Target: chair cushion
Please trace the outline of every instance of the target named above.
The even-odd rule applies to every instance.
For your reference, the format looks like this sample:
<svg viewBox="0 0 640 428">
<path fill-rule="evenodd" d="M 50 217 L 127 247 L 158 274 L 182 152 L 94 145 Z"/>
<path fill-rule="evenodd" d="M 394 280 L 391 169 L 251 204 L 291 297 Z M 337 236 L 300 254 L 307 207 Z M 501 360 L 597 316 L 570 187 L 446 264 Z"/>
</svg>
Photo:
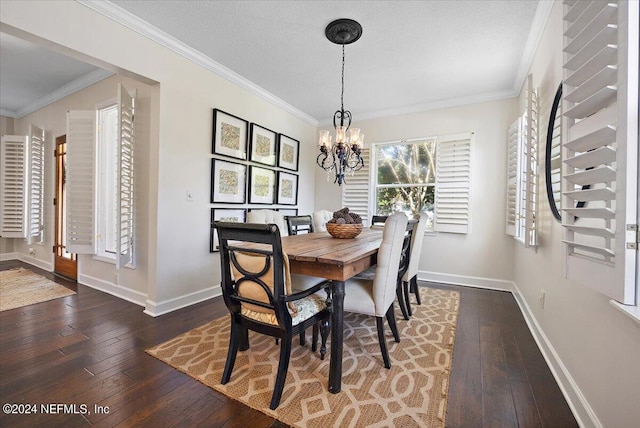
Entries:
<svg viewBox="0 0 640 428">
<path fill-rule="evenodd" d="M 328 280 L 322 278 L 311 276 L 299 274 L 291 273 L 291 289 L 295 291 L 303 291 Z"/>
<path fill-rule="evenodd" d="M 254 210 L 247 213 L 247 223 L 270 224 L 276 224 L 280 231 L 280 236 L 288 236 L 288 229 L 283 215 L 275 211 L 271 210 Z"/>
<path fill-rule="evenodd" d="M 295 312 L 290 309 L 288 310 L 292 317 L 292 325 L 296 325 L 318 313 L 326 308 L 326 295 L 324 298 L 321 294 L 317 293 L 289 303 L 294 305 L 296 309 Z M 241 311 L 241 314 L 246 317 L 267 324 L 278 325 L 278 322 L 274 312 L 263 312 L 253 311 L 243 304 Z"/>
<path fill-rule="evenodd" d="M 315 211 L 312 215 L 314 231 L 319 232 L 326 231 L 326 223 L 333 218 L 333 212 L 326 210 Z"/>
<path fill-rule="evenodd" d="M 376 314 L 376 309 L 373 294 L 373 281 L 365 279 L 351 278 L 345 285 L 345 289 L 346 291 L 343 306 L 343 310 L 347 312 L 351 312 L 375 316 Z"/>
<path fill-rule="evenodd" d="M 265 266 L 267 256 L 253 253 L 236 252 L 234 252 L 236 260 L 243 269 L 251 273 L 258 273 L 262 271 Z M 251 280 L 242 281 L 238 287 L 238 295 L 258 301 L 266 303 L 270 303 L 267 295 L 261 285 Z M 288 257 L 283 251 L 283 274 L 285 286 L 284 290 L 287 295 L 292 294 L 291 280 Z M 273 293 L 274 288 L 274 282 L 273 261 L 269 268 L 259 279 L 265 283 Z M 256 312 L 273 314 L 273 310 L 249 303 L 242 303 L 242 307 Z M 232 261 L 231 264 L 231 269 L 234 280 L 240 279 L 243 275 L 238 270 Z M 295 313 L 298 308 L 290 301 L 288 304 L 290 312 Z"/>
</svg>

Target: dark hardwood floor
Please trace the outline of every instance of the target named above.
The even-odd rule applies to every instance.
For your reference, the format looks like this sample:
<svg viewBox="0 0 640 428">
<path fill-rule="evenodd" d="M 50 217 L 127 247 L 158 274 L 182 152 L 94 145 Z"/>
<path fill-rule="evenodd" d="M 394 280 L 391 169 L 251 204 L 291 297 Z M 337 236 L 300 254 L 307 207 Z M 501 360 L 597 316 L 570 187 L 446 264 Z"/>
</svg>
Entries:
<svg viewBox="0 0 640 428">
<path fill-rule="evenodd" d="M 145 349 L 226 314 L 224 303 L 218 298 L 155 318 L 143 314 L 141 307 L 82 285 L 78 285 L 21 262 L 1 262 L 1 270 L 23 266 L 77 291 L 76 295 L 0 313 L 0 395 L 2 403 L 37 404 L 37 414 L 15 415 L 0 414 L 0 427 L 62 426 L 67 427 L 94 425 L 108 427 L 178 426 L 227 427 L 278 427 L 283 425 L 271 418 L 224 396 L 145 353 Z M 447 427 L 570 427 L 578 425 L 530 333 L 513 297 L 509 293 L 435 284 L 429 286 L 456 290 L 462 294 L 456 335 L 447 414 Z M 41 404 L 51 404 L 49 410 L 60 414 L 42 414 Z M 64 409 L 56 404 L 77 405 L 75 414 Z"/>
</svg>

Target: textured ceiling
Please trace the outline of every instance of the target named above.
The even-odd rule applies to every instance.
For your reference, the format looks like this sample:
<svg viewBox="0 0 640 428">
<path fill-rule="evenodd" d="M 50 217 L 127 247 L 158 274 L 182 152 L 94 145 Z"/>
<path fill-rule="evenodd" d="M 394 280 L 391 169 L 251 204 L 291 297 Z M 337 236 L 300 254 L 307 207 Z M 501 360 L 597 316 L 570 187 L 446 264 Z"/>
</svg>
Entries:
<svg viewBox="0 0 640 428">
<path fill-rule="evenodd" d="M 531 27 L 539 4 L 538 0 L 472 1 L 183 1 L 158 1 L 117 0 L 110 2 L 99 2 L 122 16 L 134 14 L 123 21 L 136 21 L 138 25 L 158 27 L 162 38 L 181 42 L 320 122 L 325 124 L 340 105 L 341 47 L 328 41 L 324 34 L 325 25 L 337 18 L 352 18 L 363 25 L 363 34 L 359 41 L 346 47 L 345 89 L 344 98 L 345 108 L 352 112 L 354 119 L 386 115 L 507 97 L 516 95 L 523 81 L 540 28 Z M 12 102 L 12 110 L 20 109 L 13 93 L 15 82 L 22 80 L 21 85 L 34 89 L 36 85 L 26 83 L 25 70 L 34 68 L 32 63 L 9 50 L 5 53 L 5 40 L 7 36 L 3 34 L 1 73 L 5 73 L 5 58 L 17 58 L 8 77 L 2 76 L 2 108 L 5 109 L 5 97 Z M 63 65 L 56 65 L 31 78 L 43 85 L 61 84 L 56 71 L 63 71 Z M 75 76 L 83 70 L 76 67 L 69 77 Z M 25 98 L 36 96 L 26 91 Z M 80 1 L 91 8 L 91 2 Z"/>
</svg>

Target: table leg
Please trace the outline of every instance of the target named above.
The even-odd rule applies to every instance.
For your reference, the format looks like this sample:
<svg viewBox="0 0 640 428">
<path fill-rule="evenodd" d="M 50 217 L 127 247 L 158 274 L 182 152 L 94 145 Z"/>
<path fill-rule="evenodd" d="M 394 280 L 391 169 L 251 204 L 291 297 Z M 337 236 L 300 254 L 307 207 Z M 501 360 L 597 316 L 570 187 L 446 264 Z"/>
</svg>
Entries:
<svg viewBox="0 0 640 428">
<path fill-rule="evenodd" d="M 344 281 L 332 281 L 332 302 L 331 325 L 331 353 L 329 379 L 329 392 L 336 394 L 341 391 L 342 366 L 343 348 L 343 305 L 345 289 L 345 285 Z"/>
</svg>

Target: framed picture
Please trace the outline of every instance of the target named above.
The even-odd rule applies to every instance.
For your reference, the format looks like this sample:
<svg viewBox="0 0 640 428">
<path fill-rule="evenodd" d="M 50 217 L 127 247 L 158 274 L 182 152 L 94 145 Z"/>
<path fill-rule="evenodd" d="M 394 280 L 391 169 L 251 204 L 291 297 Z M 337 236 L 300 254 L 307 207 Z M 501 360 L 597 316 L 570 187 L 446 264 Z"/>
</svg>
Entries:
<svg viewBox="0 0 640 428">
<path fill-rule="evenodd" d="M 246 209 L 226 209 L 212 208 L 211 211 L 210 242 L 210 252 L 217 252 L 219 244 L 217 235 L 217 231 L 213 227 L 213 221 L 220 221 L 244 223 L 246 220 Z"/>
<path fill-rule="evenodd" d="M 274 204 L 275 200 L 275 187 L 276 171 L 254 166 L 250 166 L 250 182 L 249 203 L 260 204 Z"/>
<path fill-rule="evenodd" d="M 243 165 L 214 158 L 212 161 L 211 186 L 211 194 L 210 203 L 245 203 L 246 197 L 246 165 Z"/>
<path fill-rule="evenodd" d="M 248 122 L 238 117 L 222 111 L 218 109 L 213 109 L 212 153 L 245 160 L 247 159 L 247 146 Z"/>
<path fill-rule="evenodd" d="M 297 216 L 298 214 L 298 208 L 281 208 L 276 211 L 280 212 L 283 216 Z"/>
<path fill-rule="evenodd" d="M 276 166 L 276 151 L 277 147 L 276 142 L 276 133 L 272 131 L 254 123 L 251 123 L 250 141 L 251 141 L 250 159 L 249 160 L 271 166 Z"/>
<path fill-rule="evenodd" d="M 283 134 L 279 134 L 278 166 L 287 169 L 294 171 L 298 171 L 299 155 L 299 141 L 289 137 Z"/>
<path fill-rule="evenodd" d="M 290 173 L 279 171 L 278 174 L 278 181 L 277 204 L 288 205 L 297 205 L 297 198 L 298 176 Z"/>
</svg>

